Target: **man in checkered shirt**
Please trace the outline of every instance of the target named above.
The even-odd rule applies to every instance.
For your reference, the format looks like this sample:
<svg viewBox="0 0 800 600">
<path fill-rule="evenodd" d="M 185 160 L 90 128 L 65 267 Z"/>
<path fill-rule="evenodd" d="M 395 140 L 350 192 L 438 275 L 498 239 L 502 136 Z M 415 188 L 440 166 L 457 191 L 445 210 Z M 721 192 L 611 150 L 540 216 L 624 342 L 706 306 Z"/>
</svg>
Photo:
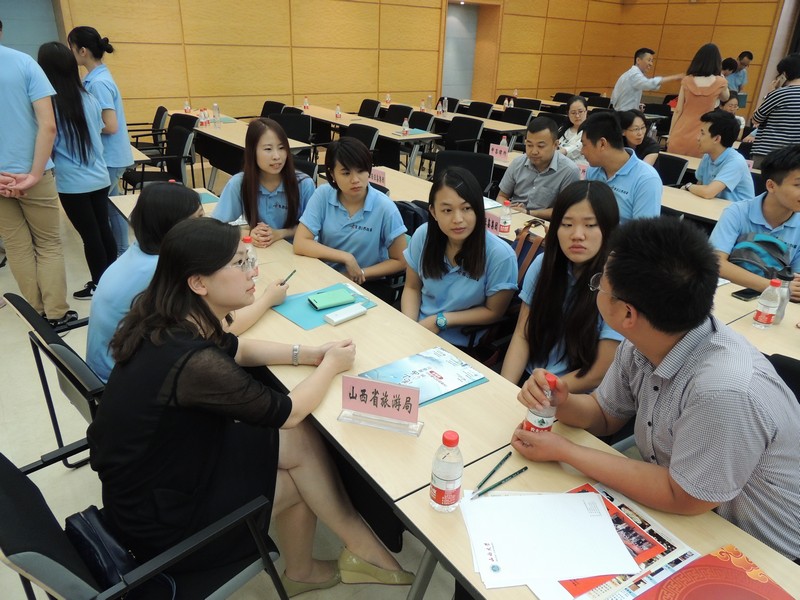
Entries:
<svg viewBox="0 0 800 600">
<path fill-rule="evenodd" d="M 596 276 L 589 285 L 597 295 L 597 304 L 604 321 L 626 337 L 602 383 L 592 394 L 570 394 L 562 381 L 553 393 L 558 402 L 557 417 L 561 422 L 588 430 L 595 435 L 610 435 L 635 416 L 635 439 L 643 460 L 636 460 L 580 446 L 555 433 L 534 433 L 516 429 L 511 445 L 530 461 L 562 461 L 642 504 L 673 513 L 698 514 L 711 509 L 794 561 L 800 554 L 800 404 L 759 350 L 711 315 L 718 274 L 718 261 L 704 234 L 691 225 L 672 218 L 634 220 L 621 226 L 612 240 L 604 272 Z M 524 405 L 537 408 L 546 402 L 541 389 L 548 389 L 543 370 L 536 370 L 518 396 Z"/>
</svg>

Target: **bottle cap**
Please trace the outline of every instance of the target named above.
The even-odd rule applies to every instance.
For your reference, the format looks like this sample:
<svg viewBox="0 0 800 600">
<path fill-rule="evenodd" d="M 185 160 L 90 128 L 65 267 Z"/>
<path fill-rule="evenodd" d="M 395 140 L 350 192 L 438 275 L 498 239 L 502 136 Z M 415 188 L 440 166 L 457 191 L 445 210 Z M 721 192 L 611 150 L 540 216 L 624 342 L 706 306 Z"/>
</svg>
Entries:
<svg viewBox="0 0 800 600">
<path fill-rule="evenodd" d="M 770 282 L 770 286 L 773 287 L 780 287 L 781 285 L 780 280 L 778 279 L 772 279 Z"/>
<path fill-rule="evenodd" d="M 244 236 L 242 239 L 243 243 L 247 244 L 251 244 L 252 243 L 252 239 L 251 236 Z"/>
<path fill-rule="evenodd" d="M 510 200 L 505 200 L 503 203 L 504 206 L 510 206 L 511 203 Z"/>
<path fill-rule="evenodd" d="M 549 386 L 551 390 L 555 389 L 557 385 L 557 377 L 551 373 L 547 372 L 546 374 L 545 372 L 545 377 Z"/>
<path fill-rule="evenodd" d="M 450 447 L 457 447 L 459 440 L 459 436 L 457 432 L 450 430 L 448 430 L 443 433 L 442 440 L 443 445 Z"/>
</svg>

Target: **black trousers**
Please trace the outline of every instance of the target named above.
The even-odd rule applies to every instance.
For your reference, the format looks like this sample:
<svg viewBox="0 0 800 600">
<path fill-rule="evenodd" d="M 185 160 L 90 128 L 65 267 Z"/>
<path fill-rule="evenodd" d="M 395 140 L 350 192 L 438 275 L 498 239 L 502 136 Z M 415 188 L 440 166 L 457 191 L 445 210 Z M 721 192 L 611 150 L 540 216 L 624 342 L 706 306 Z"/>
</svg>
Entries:
<svg viewBox="0 0 800 600">
<path fill-rule="evenodd" d="M 84 251 L 92 282 L 96 284 L 105 270 L 116 258 L 117 253 L 116 244 L 109 225 L 108 216 L 108 187 L 90 192 L 71 194 L 59 193 L 62 205 L 67 216 L 79 234 L 84 244 Z"/>
</svg>

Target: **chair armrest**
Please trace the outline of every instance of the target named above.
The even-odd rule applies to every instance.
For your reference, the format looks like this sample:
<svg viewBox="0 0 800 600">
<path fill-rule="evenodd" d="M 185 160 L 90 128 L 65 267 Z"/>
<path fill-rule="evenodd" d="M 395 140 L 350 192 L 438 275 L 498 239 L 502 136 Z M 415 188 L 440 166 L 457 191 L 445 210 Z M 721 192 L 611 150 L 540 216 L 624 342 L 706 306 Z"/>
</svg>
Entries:
<svg viewBox="0 0 800 600">
<path fill-rule="evenodd" d="M 463 146 L 470 143 L 474 144 L 475 143 L 480 141 L 480 140 L 476 138 L 474 139 L 467 139 L 455 140 L 454 143 L 457 146 Z"/>
<path fill-rule="evenodd" d="M 84 438 L 56 450 L 48 453 L 41 456 L 39 460 L 19 468 L 26 476 L 53 464 L 58 463 L 81 452 L 89 449 L 87 438 Z"/>
<path fill-rule="evenodd" d="M 136 139 L 144 137 L 151 137 L 157 134 L 166 134 L 166 130 L 162 129 L 150 129 L 146 130 L 129 130 L 129 137 Z M 133 131 L 142 131 L 145 133 L 130 133 Z"/>
<path fill-rule="evenodd" d="M 96 596 L 96 600 L 103 600 L 122 597 L 132 589 L 144 583 L 184 558 L 240 524 L 252 521 L 261 511 L 269 509 L 271 503 L 265 496 L 260 496 L 199 531 L 123 576 L 123 581 Z M 250 527 L 252 534 L 254 528 Z"/>
</svg>

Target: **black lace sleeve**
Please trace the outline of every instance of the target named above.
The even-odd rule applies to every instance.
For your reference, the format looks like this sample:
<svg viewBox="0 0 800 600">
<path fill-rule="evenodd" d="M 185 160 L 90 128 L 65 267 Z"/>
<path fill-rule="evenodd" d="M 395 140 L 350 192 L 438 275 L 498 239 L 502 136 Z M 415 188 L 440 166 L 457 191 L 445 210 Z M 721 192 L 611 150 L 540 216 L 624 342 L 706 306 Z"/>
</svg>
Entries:
<svg viewBox="0 0 800 600">
<path fill-rule="evenodd" d="M 266 386 L 252 377 L 234 362 L 229 347 L 224 349 L 211 345 L 187 354 L 179 362 L 178 368 L 173 370 L 172 382 L 168 383 L 174 391 L 171 395 L 173 402 L 182 407 L 214 412 L 254 425 L 279 428 L 284 424 L 292 409 L 292 403 L 289 397 Z"/>
</svg>

